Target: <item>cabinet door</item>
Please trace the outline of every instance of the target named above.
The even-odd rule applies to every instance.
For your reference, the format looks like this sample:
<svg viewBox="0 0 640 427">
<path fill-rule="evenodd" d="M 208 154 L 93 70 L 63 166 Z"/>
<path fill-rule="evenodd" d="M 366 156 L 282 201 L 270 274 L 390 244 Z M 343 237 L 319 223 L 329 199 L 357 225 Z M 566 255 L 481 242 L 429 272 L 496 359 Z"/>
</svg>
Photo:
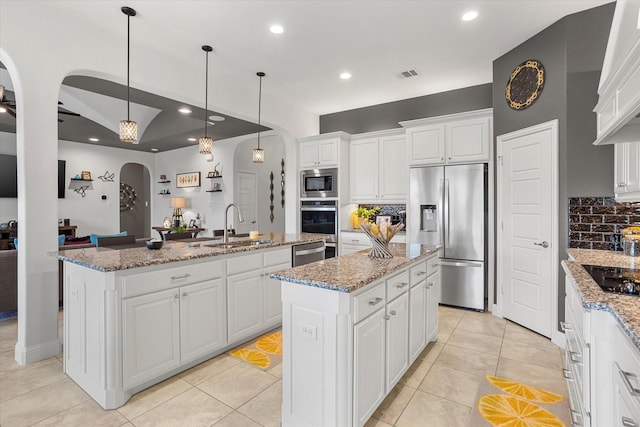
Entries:
<svg viewBox="0 0 640 427">
<path fill-rule="evenodd" d="M 379 310 L 358 324 L 354 328 L 354 393 L 353 397 L 354 405 L 354 425 L 361 426 L 367 421 L 385 397 L 385 310 Z"/>
<path fill-rule="evenodd" d="M 286 269 L 291 267 L 291 262 L 281 264 L 264 268 L 263 284 L 264 298 L 264 321 L 265 325 L 275 325 L 281 322 L 282 316 L 281 285 L 279 280 L 269 278 L 268 275 L 272 272 Z"/>
<path fill-rule="evenodd" d="M 318 166 L 333 166 L 337 165 L 338 161 L 338 148 L 339 138 L 333 138 L 331 139 L 318 141 L 317 150 L 317 156 Z"/>
<path fill-rule="evenodd" d="M 146 381 L 151 380 L 180 365 L 179 289 L 172 289 L 127 299 L 122 302 L 123 352 L 123 389 L 129 389 Z"/>
<path fill-rule="evenodd" d="M 186 363 L 226 346 L 226 303 L 224 282 L 222 278 L 219 278 L 181 288 L 180 323 L 181 363 Z"/>
<path fill-rule="evenodd" d="M 351 142 L 350 147 L 350 180 L 351 200 L 355 202 L 362 201 L 377 201 L 378 197 L 378 163 L 379 159 L 378 140 L 376 137 L 371 139 L 365 139 Z"/>
<path fill-rule="evenodd" d="M 427 290 L 426 295 L 427 299 L 426 303 L 427 323 L 427 333 L 426 337 L 428 342 L 435 341 L 437 340 L 438 321 L 438 306 L 440 298 L 440 273 L 436 272 L 428 277 L 426 281 L 426 288 Z"/>
<path fill-rule="evenodd" d="M 409 318 L 408 293 L 405 293 L 397 298 L 387 305 L 386 309 L 387 315 L 387 331 L 386 352 L 387 378 L 386 389 L 388 393 L 398 382 L 408 367 L 408 341 L 409 333 L 408 322 Z"/>
<path fill-rule="evenodd" d="M 409 338 L 409 349 L 410 363 L 413 363 L 426 345 L 427 341 L 427 295 L 426 282 L 422 281 L 410 289 L 410 303 Z"/>
<path fill-rule="evenodd" d="M 615 177 L 614 184 L 614 192 L 617 194 L 625 193 L 627 185 L 627 172 L 629 143 L 618 143 L 614 145 L 614 173 Z"/>
<path fill-rule="evenodd" d="M 408 176 L 409 170 L 407 158 L 407 148 L 406 137 L 404 134 L 399 136 L 387 137 L 380 138 L 379 145 L 379 175 L 380 197 L 380 202 L 406 202 L 408 186 Z"/>
<path fill-rule="evenodd" d="M 489 137 L 489 119 L 483 118 L 484 119 L 468 120 L 447 124 L 446 151 L 448 163 L 465 163 L 489 160 L 489 148 L 490 144 Z"/>
<path fill-rule="evenodd" d="M 445 125 L 421 126 L 407 131 L 407 139 L 410 165 L 424 165 L 445 164 Z"/>
<path fill-rule="evenodd" d="M 640 403 L 637 397 L 631 394 L 627 385 L 626 385 L 618 366 L 614 366 L 613 387 L 614 396 L 612 401 L 613 405 L 613 421 L 611 425 L 628 426 L 640 426 Z"/>
<path fill-rule="evenodd" d="M 233 342 L 260 331 L 263 321 L 263 296 L 261 287 L 262 281 L 261 273 L 259 269 L 258 271 L 227 276 L 228 307 L 228 338 L 229 342 Z"/>
<path fill-rule="evenodd" d="M 312 168 L 317 166 L 318 160 L 318 145 L 317 141 L 309 141 L 307 142 L 303 142 L 299 144 L 300 153 L 300 157 L 299 168 L 303 169 L 306 168 Z"/>
</svg>

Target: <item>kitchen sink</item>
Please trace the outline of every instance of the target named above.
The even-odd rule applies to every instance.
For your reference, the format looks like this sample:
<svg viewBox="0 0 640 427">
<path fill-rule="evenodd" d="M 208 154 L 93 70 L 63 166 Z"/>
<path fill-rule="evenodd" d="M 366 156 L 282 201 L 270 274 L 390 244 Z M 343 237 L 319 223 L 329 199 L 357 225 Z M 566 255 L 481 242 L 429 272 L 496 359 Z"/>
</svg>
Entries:
<svg viewBox="0 0 640 427">
<path fill-rule="evenodd" d="M 244 240 L 225 243 L 205 244 L 204 246 L 212 248 L 229 249 L 251 246 L 256 246 L 274 243 L 274 240 L 262 239 L 256 240 Z"/>
</svg>

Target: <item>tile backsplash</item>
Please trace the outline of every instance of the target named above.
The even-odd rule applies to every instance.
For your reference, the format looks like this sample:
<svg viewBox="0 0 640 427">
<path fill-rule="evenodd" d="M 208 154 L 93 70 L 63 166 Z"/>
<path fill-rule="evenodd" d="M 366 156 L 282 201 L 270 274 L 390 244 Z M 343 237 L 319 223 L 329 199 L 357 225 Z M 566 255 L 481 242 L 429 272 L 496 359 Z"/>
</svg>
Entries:
<svg viewBox="0 0 640 427">
<path fill-rule="evenodd" d="M 569 248 L 620 250 L 614 242 L 621 230 L 631 224 L 640 223 L 640 203 L 617 203 L 613 197 L 571 197 L 569 201 Z"/>
</svg>

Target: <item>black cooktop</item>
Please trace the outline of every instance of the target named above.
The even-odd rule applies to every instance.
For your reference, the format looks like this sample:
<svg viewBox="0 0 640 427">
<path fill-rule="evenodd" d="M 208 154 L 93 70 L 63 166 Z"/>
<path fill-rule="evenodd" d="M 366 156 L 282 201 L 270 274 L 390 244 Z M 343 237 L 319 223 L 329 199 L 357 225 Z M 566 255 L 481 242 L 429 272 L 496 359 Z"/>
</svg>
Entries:
<svg viewBox="0 0 640 427">
<path fill-rule="evenodd" d="M 604 292 L 628 295 L 640 296 L 640 269 L 631 269 L 615 267 L 610 267 L 587 265 L 582 265 Z"/>
</svg>

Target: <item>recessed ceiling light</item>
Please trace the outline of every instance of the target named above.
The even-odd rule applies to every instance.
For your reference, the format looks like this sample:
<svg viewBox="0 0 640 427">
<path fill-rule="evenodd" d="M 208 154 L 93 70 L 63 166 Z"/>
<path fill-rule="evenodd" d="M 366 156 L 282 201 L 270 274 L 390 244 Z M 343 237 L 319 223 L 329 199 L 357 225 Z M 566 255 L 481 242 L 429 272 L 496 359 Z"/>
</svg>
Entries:
<svg viewBox="0 0 640 427">
<path fill-rule="evenodd" d="M 149 149 L 153 152 L 158 152 L 159 150 L 160 149 L 154 148 Z"/>
<path fill-rule="evenodd" d="M 189 108 L 183 107 L 182 107 L 178 109 L 179 112 L 183 114 L 188 114 L 192 112 Z"/>
<path fill-rule="evenodd" d="M 195 138 L 188 138 L 188 141 L 193 142 L 197 141 L 197 139 Z"/>
<path fill-rule="evenodd" d="M 351 78 L 352 77 L 351 73 L 347 72 L 344 72 L 340 74 L 340 79 L 347 80 Z"/>
<path fill-rule="evenodd" d="M 208 119 L 215 122 L 219 121 L 223 121 L 226 120 L 225 117 L 213 115 L 211 116 L 209 116 Z"/>
<path fill-rule="evenodd" d="M 272 25 L 270 28 L 270 31 L 274 34 L 281 34 L 284 32 L 284 28 L 280 25 L 276 25 Z"/>
<path fill-rule="evenodd" d="M 90 140 L 88 141 L 95 142 L 99 142 L 99 139 L 94 137 L 92 137 L 88 139 Z"/>
<path fill-rule="evenodd" d="M 471 21 L 477 18 L 478 16 L 478 12 L 474 11 L 468 11 L 462 15 L 462 20 L 465 21 Z"/>
<path fill-rule="evenodd" d="M 0 107 L 0 113 L 6 113 L 7 111 L 7 109 L 3 107 Z"/>
</svg>

